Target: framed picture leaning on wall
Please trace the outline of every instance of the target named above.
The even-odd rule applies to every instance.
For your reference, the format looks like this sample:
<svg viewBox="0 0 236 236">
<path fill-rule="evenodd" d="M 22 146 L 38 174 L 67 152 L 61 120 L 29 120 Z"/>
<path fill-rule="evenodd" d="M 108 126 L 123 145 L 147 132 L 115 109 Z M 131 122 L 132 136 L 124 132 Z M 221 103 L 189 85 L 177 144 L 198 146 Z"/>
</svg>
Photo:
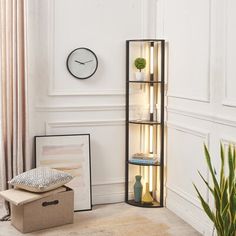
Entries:
<svg viewBox="0 0 236 236">
<path fill-rule="evenodd" d="M 90 134 L 72 134 L 70 135 L 57 135 L 35 136 L 35 147 L 36 167 L 45 166 L 59 170 L 67 172 L 73 175 L 74 179 L 67 184 L 66 185 L 74 190 L 74 210 L 77 211 L 91 210 L 92 208 L 91 178 L 91 165 L 90 142 Z"/>
</svg>

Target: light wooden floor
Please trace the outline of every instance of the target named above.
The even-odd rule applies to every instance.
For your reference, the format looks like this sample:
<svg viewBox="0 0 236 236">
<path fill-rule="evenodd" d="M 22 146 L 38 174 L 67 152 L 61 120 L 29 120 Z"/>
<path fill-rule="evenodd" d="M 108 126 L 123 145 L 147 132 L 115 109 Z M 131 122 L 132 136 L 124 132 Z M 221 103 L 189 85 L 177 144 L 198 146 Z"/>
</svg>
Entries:
<svg viewBox="0 0 236 236">
<path fill-rule="evenodd" d="M 74 224 L 67 225 L 27 234 L 27 236 L 35 235 L 50 236 L 199 236 L 200 234 L 196 232 L 193 228 L 179 218 L 174 214 L 165 208 L 156 209 L 140 208 L 130 206 L 124 203 L 117 204 L 114 204 L 95 206 L 92 211 L 75 213 Z M 23 235 L 11 226 L 10 222 L 0 222 L 0 236 L 14 236 Z"/>
</svg>

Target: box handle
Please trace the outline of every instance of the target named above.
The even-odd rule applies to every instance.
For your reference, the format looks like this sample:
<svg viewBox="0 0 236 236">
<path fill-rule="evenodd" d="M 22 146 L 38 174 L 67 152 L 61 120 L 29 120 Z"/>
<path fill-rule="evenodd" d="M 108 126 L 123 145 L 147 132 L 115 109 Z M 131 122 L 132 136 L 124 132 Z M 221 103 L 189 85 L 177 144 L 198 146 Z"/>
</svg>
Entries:
<svg viewBox="0 0 236 236">
<path fill-rule="evenodd" d="M 60 202 L 58 200 L 54 200 L 54 201 L 47 202 L 43 202 L 42 205 L 44 207 L 51 205 L 56 205 Z"/>
</svg>

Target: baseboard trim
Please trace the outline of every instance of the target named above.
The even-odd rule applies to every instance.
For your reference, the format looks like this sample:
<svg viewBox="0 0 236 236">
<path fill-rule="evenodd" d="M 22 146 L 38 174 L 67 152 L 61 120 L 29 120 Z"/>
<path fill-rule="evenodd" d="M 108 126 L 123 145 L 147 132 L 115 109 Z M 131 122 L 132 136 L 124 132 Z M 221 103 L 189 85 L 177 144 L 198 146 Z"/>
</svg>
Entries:
<svg viewBox="0 0 236 236">
<path fill-rule="evenodd" d="M 199 232 L 203 235 L 206 236 L 212 235 L 212 233 L 213 227 L 205 216 L 204 212 L 190 202 L 180 196 L 174 192 L 169 189 L 167 191 L 167 196 L 166 207 L 189 224 Z"/>
<path fill-rule="evenodd" d="M 108 204 L 113 203 L 124 202 L 125 198 L 125 196 L 124 192 L 117 192 L 119 193 L 114 193 L 108 194 L 110 193 L 106 194 L 108 193 L 102 194 L 93 194 L 93 205 L 102 204 Z"/>
<path fill-rule="evenodd" d="M 119 180 L 116 181 L 118 182 L 111 181 L 109 184 L 107 181 L 102 184 L 103 183 L 97 183 L 93 185 L 92 186 L 92 201 L 93 205 L 102 204 L 108 204 L 113 203 L 124 202 L 125 200 L 125 184 L 122 178 Z M 133 192 L 129 192 L 129 198 L 133 198 Z"/>
</svg>

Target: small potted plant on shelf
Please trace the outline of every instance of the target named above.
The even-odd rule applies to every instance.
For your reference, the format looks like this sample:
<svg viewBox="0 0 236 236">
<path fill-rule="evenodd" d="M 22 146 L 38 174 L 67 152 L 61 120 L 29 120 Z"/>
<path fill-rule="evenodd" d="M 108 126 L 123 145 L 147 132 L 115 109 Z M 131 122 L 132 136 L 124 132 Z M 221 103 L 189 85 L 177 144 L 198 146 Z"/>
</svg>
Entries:
<svg viewBox="0 0 236 236">
<path fill-rule="evenodd" d="M 142 72 L 142 68 L 143 70 L 146 66 L 146 59 L 144 58 L 138 57 L 140 58 L 136 58 L 134 62 L 135 67 L 139 70 L 139 71 L 135 73 L 136 75 L 136 80 L 140 81 L 144 80 L 144 73 Z"/>
</svg>

